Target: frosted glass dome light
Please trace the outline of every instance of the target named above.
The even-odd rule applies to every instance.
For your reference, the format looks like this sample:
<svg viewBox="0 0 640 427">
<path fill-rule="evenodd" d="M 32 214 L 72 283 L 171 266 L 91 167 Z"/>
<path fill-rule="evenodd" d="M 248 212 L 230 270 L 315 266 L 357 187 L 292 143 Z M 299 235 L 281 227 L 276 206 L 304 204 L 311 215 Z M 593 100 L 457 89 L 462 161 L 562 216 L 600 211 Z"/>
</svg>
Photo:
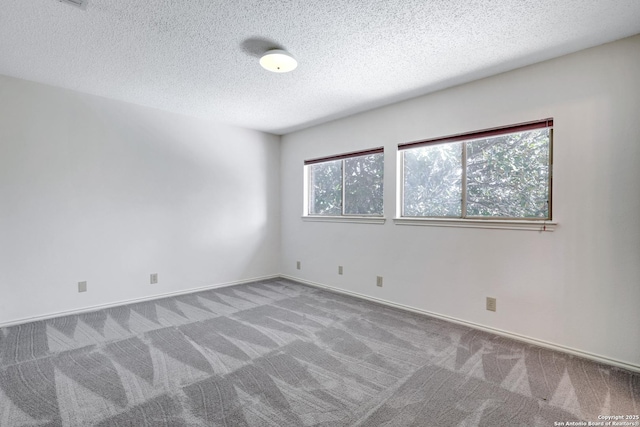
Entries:
<svg viewBox="0 0 640 427">
<path fill-rule="evenodd" d="M 297 61 L 288 52 L 278 49 L 274 49 L 266 52 L 260 59 L 260 65 L 267 70 L 278 73 L 283 73 L 293 71 L 297 66 Z"/>
</svg>

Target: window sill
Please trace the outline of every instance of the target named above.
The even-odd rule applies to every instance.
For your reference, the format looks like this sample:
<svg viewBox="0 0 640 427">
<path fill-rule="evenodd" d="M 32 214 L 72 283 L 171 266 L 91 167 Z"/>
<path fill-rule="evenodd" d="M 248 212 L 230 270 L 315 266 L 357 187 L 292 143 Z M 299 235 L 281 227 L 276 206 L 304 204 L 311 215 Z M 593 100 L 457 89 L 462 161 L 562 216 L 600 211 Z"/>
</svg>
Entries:
<svg viewBox="0 0 640 427">
<path fill-rule="evenodd" d="M 448 218 L 394 218 L 394 223 L 397 225 L 422 226 L 450 227 L 467 228 L 501 229 L 518 230 L 541 231 L 551 232 L 555 230 L 557 222 L 550 221 L 512 220 L 486 219 L 470 219 Z"/>
<path fill-rule="evenodd" d="M 350 223 L 373 224 L 384 224 L 386 220 L 386 217 L 370 216 L 317 216 L 303 215 L 302 218 L 303 221 L 312 222 L 335 222 Z"/>
</svg>

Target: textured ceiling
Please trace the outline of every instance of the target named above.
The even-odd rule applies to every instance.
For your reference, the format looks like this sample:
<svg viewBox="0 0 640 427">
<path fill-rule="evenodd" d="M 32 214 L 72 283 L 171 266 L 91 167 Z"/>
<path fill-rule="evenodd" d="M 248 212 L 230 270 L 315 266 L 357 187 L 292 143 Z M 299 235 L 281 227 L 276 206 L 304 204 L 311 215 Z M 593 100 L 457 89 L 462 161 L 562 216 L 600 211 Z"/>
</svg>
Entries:
<svg viewBox="0 0 640 427">
<path fill-rule="evenodd" d="M 89 0 L 84 10 L 56 0 L 0 0 L 0 74 L 6 75 L 254 129 L 281 134 L 340 117 L 640 33 L 640 0 L 237 0 L 143 0 Z M 288 74 L 273 74 L 262 69 L 257 62 L 261 53 L 274 46 L 286 49 L 299 60 L 299 68 Z"/>
</svg>

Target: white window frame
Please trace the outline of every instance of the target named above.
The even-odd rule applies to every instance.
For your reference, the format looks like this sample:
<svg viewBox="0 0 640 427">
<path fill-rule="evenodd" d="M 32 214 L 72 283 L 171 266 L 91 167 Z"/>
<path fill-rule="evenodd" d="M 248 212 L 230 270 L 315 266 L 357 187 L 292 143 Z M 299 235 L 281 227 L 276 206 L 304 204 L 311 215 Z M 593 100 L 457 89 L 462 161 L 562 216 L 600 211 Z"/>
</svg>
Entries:
<svg viewBox="0 0 640 427">
<path fill-rule="evenodd" d="M 371 149 L 312 159 L 304 161 L 304 182 L 303 213 L 302 218 L 304 221 L 319 222 L 341 222 L 371 224 L 384 224 L 386 220 L 384 216 L 384 195 L 383 198 L 383 213 L 379 214 L 349 214 L 345 213 L 345 160 L 352 158 L 364 156 L 372 154 L 382 154 L 384 160 L 384 146 Z M 342 192 L 341 215 L 324 215 L 310 214 L 309 209 L 311 205 L 310 176 L 310 166 L 316 164 L 334 161 L 342 160 Z"/>
<path fill-rule="evenodd" d="M 547 119 L 467 133 L 402 144 L 398 144 L 397 192 L 398 196 L 396 206 L 397 215 L 393 222 L 397 225 L 426 226 L 475 228 L 506 229 L 528 230 L 535 231 L 554 231 L 558 223 L 552 219 L 553 158 L 553 118 Z M 549 141 L 548 218 L 518 218 L 466 216 L 467 195 L 466 176 L 467 172 L 466 167 L 466 143 L 474 140 L 508 134 L 544 128 L 549 129 Z M 461 217 L 420 217 L 404 216 L 404 150 L 424 146 L 449 143 L 462 142 L 461 162 L 462 172 Z"/>
</svg>

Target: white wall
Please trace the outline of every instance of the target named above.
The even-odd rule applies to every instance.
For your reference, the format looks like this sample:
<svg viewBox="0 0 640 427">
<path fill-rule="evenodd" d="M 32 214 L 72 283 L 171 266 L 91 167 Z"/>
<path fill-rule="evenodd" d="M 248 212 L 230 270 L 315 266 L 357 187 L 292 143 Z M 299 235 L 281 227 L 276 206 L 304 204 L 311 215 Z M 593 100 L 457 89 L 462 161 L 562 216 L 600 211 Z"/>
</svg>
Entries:
<svg viewBox="0 0 640 427">
<path fill-rule="evenodd" d="M 282 221 L 282 273 L 291 276 L 487 326 L 595 354 L 640 367 L 640 85 L 640 35 L 624 40 L 326 124 L 284 136 L 281 149 Z M 560 224 L 553 234 L 528 231 L 397 226 L 391 219 L 395 216 L 397 144 L 549 117 L 555 118 L 553 202 L 554 218 Z M 384 145 L 385 149 L 385 213 L 388 220 L 384 225 L 305 222 L 301 221 L 303 190 L 303 160 Z M 495 314 L 485 310 L 485 296 L 497 297 L 498 310 Z M 384 275 L 384 288 L 375 287 L 375 275 Z M 337 265 L 344 265 L 344 276 L 337 275 Z M 295 270 L 295 261 L 302 261 L 302 270 Z"/>
<path fill-rule="evenodd" d="M 279 136 L 219 125 L 155 110 L 0 76 L 0 324 L 25 318 L 200 287 L 277 274 L 279 269 L 279 189 Z M 88 293 L 78 294 L 76 282 L 88 280 Z M 149 273 L 159 273 L 159 284 L 149 285 Z"/>
</svg>

